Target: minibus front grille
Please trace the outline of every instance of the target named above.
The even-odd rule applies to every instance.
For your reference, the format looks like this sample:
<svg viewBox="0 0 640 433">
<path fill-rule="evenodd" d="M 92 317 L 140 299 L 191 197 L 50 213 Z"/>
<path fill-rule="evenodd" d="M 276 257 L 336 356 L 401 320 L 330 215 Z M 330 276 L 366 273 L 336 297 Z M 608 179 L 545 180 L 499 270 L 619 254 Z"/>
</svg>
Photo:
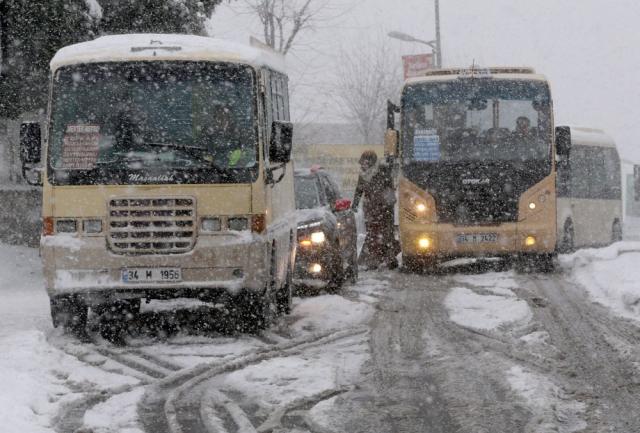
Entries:
<svg viewBox="0 0 640 433">
<path fill-rule="evenodd" d="M 186 253 L 194 248 L 196 237 L 196 213 L 195 198 L 181 197 L 179 198 L 138 198 L 132 199 L 124 198 L 110 199 L 109 204 L 109 234 L 108 239 L 109 247 L 114 253 L 123 254 L 171 254 Z"/>
</svg>

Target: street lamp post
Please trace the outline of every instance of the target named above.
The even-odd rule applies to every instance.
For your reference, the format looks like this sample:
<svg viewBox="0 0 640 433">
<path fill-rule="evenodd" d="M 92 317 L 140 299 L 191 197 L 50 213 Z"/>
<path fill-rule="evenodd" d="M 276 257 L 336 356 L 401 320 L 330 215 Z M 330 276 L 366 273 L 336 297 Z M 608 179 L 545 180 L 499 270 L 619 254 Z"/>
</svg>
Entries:
<svg viewBox="0 0 640 433">
<path fill-rule="evenodd" d="M 422 40 L 402 32 L 394 31 L 387 33 L 389 37 L 401 40 L 407 42 L 413 42 L 425 44 L 432 48 L 435 66 L 438 68 L 442 68 L 442 53 L 441 49 L 440 26 L 439 4 L 439 0 L 435 0 L 436 32 L 436 39 L 429 41 Z"/>
</svg>

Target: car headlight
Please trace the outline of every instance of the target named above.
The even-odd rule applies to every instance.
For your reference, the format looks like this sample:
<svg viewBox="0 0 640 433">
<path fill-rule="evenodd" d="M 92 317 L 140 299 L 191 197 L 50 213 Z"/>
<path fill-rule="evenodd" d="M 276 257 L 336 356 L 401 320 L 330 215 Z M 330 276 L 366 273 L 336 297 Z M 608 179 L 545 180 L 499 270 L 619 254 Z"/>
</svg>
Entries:
<svg viewBox="0 0 640 433">
<path fill-rule="evenodd" d="M 76 220 L 68 219 L 65 219 L 61 220 L 57 220 L 56 223 L 56 231 L 59 233 L 76 233 L 77 231 L 77 224 Z"/>
<path fill-rule="evenodd" d="M 319 232 L 313 232 L 311 235 L 311 242 L 314 244 L 321 244 L 325 242 L 326 238 L 325 233 L 321 231 L 317 231 Z"/>
<path fill-rule="evenodd" d="M 203 217 L 201 223 L 201 227 L 202 231 L 209 232 L 216 232 L 221 230 L 221 222 L 220 218 L 214 217 Z"/>
<path fill-rule="evenodd" d="M 102 232 L 102 221 L 98 219 L 94 220 L 84 220 L 83 223 L 83 229 L 84 233 L 91 234 L 97 234 Z"/>
</svg>

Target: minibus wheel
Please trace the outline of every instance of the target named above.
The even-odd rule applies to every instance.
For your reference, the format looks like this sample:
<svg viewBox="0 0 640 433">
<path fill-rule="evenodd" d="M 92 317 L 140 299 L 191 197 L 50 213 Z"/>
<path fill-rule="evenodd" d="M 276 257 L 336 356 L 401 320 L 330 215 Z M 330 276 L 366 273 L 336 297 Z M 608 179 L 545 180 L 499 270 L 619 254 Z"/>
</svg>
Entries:
<svg viewBox="0 0 640 433">
<path fill-rule="evenodd" d="M 264 294 L 246 290 L 239 294 L 233 299 L 231 309 L 232 316 L 238 330 L 241 332 L 255 333 L 265 328 L 270 324 L 273 313 L 273 304 L 271 301 L 271 293 L 268 289 Z"/>
<path fill-rule="evenodd" d="M 124 337 L 128 331 L 130 326 L 134 324 L 140 313 L 141 299 L 131 299 L 129 300 L 121 300 L 108 304 L 102 305 L 95 310 L 100 313 L 100 333 L 103 338 L 115 344 L 122 345 L 125 343 Z"/>
</svg>

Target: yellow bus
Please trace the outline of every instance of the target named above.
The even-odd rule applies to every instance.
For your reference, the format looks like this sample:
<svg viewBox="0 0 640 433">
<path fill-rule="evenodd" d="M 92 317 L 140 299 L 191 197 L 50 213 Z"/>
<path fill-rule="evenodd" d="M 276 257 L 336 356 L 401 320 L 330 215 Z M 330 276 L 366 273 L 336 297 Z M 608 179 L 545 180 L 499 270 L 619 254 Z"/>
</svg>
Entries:
<svg viewBox="0 0 640 433">
<path fill-rule="evenodd" d="M 387 152 L 398 154 L 399 227 L 403 262 L 408 269 L 432 266 L 439 259 L 469 256 L 519 256 L 533 259 L 544 268 L 551 268 L 556 248 L 556 177 L 554 151 L 554 127 L 551 92 L 545 77 L 528 68 L 481 68 L 433 70 L 421 77 L 408 79 L 403 89 L 400 107 L 391 107 L 386 143 Z M 394 129 L 393 112 L 396 108 L 400 111 L 401 124 L 399 132 Z"/>
<path fill-rule="evenodd" d="M 274 53 L 251 47 L 198 36 L 148 34 L 108 36 L 60 49 L 51 61 L 51 91 L 40 181 L 43 185 L 43 226 L 41 252 L 54 325 L 83 331 L 90 310 L 98 314 L 108 309 L 130 317 L 139 311 L 141 300 L 183 297 L 228 304 L 243 326 L 253 330 L 265 326 L 274 313 L 289 311 L 296 235 L 295 219 L 290 216 L 295 210 L 291 156 L 292 137 L 286 75 L 282 59 Z M 21 154 L 28 169 L 38 164 L 40 157 L 38 124 L 23 124 Z"/>
</svg>

